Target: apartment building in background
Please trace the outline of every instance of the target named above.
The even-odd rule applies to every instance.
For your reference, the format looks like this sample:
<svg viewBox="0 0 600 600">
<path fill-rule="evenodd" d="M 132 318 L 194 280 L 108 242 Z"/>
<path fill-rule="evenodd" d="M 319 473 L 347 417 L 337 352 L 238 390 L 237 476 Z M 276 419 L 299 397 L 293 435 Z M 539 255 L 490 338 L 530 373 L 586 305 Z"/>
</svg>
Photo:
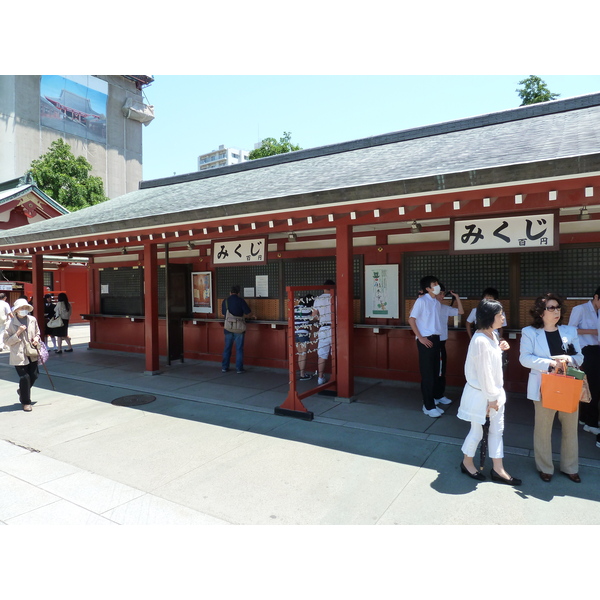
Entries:
<svg viewBox="0 0 600 600">
<path fill-rule="evenodd" d="M 220 145 L 217 150 L 214 150 L 208 153 L 203 154 L 198 157 L 198 171 L 202 171 L 244 162 L 249 160 L 249 151 L 235 148 L 227 148 L 223 145 Z"/>
</svg>

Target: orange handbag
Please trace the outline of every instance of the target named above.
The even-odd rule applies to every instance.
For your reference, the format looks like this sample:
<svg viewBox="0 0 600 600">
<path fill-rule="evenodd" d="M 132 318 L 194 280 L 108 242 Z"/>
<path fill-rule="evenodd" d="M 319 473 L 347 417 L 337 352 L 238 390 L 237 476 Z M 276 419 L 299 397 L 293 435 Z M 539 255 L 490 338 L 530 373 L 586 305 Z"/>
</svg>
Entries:
<svg viewBox="0 0 600 600">
<path fill-rule="evenodd" d="M 550 373 L 542 373 L 541 390 L 541 399 L 543 407 L 569 413 L 573 413 L 577 410 L 582 394 L 583 380 L 570 376 L 566 375 L 566 364 L 561 368 L 557 369 L 558 372 Z"/>
</svg>

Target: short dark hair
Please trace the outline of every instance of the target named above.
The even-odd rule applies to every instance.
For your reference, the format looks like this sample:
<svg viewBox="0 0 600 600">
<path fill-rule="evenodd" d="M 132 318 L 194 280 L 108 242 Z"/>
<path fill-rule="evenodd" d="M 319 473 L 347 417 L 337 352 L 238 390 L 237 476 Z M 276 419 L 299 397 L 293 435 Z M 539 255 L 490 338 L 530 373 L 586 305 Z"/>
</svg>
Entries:
<svg viewBox="0 0 600 600">
<path fill-rule="evenodd" d="M 530 312 L 533 318 L 532 326 L 535 328 L 543 328 L 544 325 L 543 320 L 543 315 L 546 308 L 547 301 L 551 300 L 555 300 L 561 308 L 560 318 L 557 322 L 557 325 L 562 324 L 564 313 L 564 303 L 561 297 L 556 294 L 550 292 L 536 298 Z"/>
<path fill-rule="evenodd" d="M 489 287 L 483 290 L 481 298 L 485 298 L 485 296 L 492 296 L 494 300 L 498 300 L 499 296 L 499 294 L 498 290 L 492 287 Z"/>
<path fill-rule="evenodd" d="M 599 286 L 594 293 L 594 296 L 598 296 L 600 299 L 600 286 Z"/>
<path fill-rule="evenodd" d="M 422 277 L 420 281 L 420 289 L 424 294 L 428 287 L 431 287 L 432 282 L 438 282 L 439 284 L 439 279 L 434 276 L 430 275 L 428 276 Z"/>
<path fill-rule="evenodd" d="M 476 309 L 476 323 L 477 329 L 487 329 L 493 326 L 496 315 L 504 310 L 503 309 L 502 304 L 496 300 L 488 300 L 482 299 Z"/>
<path fill-rule="evenodd" d="M 335 285 L 335 282 L 331 279 L 327 279 L 324 283 L 323 285 Z"/>
<path fill-rule="evenodd" d="M 239 294 L 240 292 L 240 286 L 238 285 L 233 285 L 231 288 L 231 294 Z"/>
<path fill-rule="evenodd" d="M 0 300 L 4 299 L 5 297 L 6 299 L 6 294 L 2 292 L 0 292 Z"/>
</svg>

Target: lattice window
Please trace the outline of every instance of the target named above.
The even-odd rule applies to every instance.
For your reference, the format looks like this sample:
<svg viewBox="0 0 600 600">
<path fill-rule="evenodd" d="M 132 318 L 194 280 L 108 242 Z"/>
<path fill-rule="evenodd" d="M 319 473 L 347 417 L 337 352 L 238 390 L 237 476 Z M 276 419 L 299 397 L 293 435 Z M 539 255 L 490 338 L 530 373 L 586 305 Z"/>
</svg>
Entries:
<svg viewBox="0 0 600 600">
<path fill-rule="evenodd" d="M 101 313 L 113 315 L 144 315 L 143 296 L 143 268 L 136 269 L 132 267 L 121 267 L 104 269 L 99 272 L 101 290 L 100 299 Z"/>
<path fill-rule="evenodd" d="M 484 288 L 493 287 L 498 290 L 500 298 L 509 298 L 509 254 L 486 254 L 450 255 L 439 253 L 417 254 L 408 253 L 404 255 L 403 267 L 404 277 L 404 295 L 405 299 L 416 298 L 419 292 L 419 283 L 421 278 L 428 275 L 438 277 L 448 290 L 453 290 L 461 296 L 472 298 L 479 298 Z"/>
<path fill-rule="evenodd" d="M 557 252 L 542 252 L 522 253 L 521 258 L 521 296 L 530 297 L 536 297 L 547 292 L 553 292 L 564 297 L 572 297 L 591 298 L 600 281 L 600 247 L 590 247 L 586 248 L 567 248 Z"/>
</svg>

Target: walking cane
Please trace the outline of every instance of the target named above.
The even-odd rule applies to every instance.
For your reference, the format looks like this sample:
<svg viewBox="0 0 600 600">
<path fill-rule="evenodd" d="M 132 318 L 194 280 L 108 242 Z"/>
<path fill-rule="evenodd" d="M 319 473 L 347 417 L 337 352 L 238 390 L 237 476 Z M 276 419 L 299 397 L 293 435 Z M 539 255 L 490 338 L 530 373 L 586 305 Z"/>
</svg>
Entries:
<svg viewBox="0 0 600 600">
<path fill-rule="evenodd" d="M 486 420 L 483 426 L 483 435 L 480 448 L 480 470 L 484 470 L 484 465 L 487 454 L 488 442 L 488 437 L 490 425 L 490 421 L 489 416 L 486 416 Z"/>
<path fill-rule="evenodd" d="M 46 363 L 49 357 L 48 349 L 42 341 L 39 349 L 40 355 L 40 359 L 44 359 L 39 361 L 43 366 L 45 371 L 52 386 L 52 389 L 55 390 L 55 388 L 46 366 Z"/>
<path fill-rule="evenodd" d="M 55 390 L 55 388 L 52 380 L 47 369 L 45 361 L 44 363 L 42 363 L 47 375 L 50 382 L 52 386 L 52 389 Z"/>
</svg>

